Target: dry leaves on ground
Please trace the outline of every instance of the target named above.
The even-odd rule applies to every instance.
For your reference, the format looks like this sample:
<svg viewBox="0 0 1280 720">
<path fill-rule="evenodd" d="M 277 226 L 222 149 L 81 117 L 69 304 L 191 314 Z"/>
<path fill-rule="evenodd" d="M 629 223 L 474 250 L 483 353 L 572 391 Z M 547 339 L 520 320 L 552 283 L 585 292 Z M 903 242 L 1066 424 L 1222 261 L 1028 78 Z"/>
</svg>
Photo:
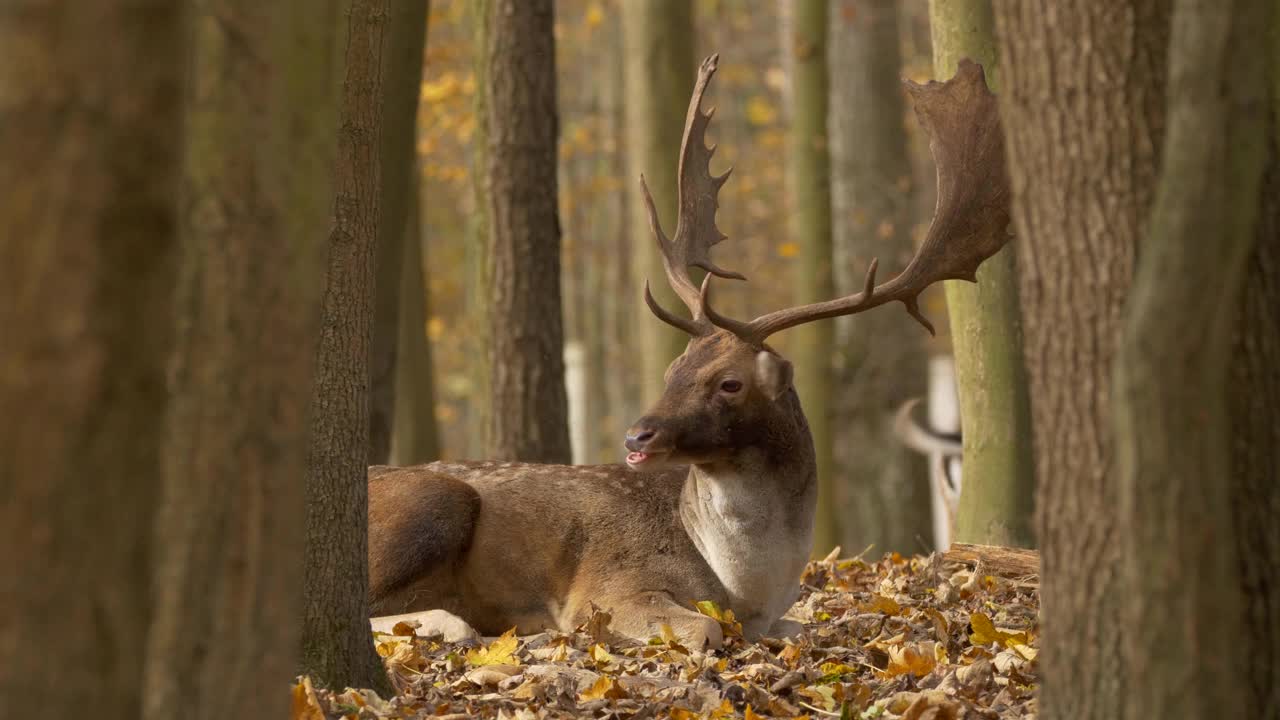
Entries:
<svg viewBox="0 0 1280 720">
<path fill-rule="evenodd" d="M 609 614 L 600 611 L 574 633 L 550 632 L 518 639 L 512 632 L 482 644 L 457 644 L 411 635 L 413 627 L 397 626 L 395 635 L 377 634 L 374 640 L 400 693 L 387 701 L 368 691 L 331 692 L 315 688 L 304 678 L 293 690 L 293 719 L 315 720 L 323 718 L 618 718 L 622 719 L 825 718 L 928 720 L 1034 718 L 1035 710 L 1038 585 L 1035 577 L 1004 577 L 935 556 L 906 558 L 893 554 L 873 563 L 829 558 L 807 567 L 802 597 L 789 615 L 806 626 L 798 638 L 750 643 L 732 632 L 736 623 L 730 609 L 700 602 L 699 610 L 720 620 L 726 631 L 726 648 L 709 654 L 684 648 L 666 628 L 646 644 L 617 638 L 608 630 Z"/>
</svg>

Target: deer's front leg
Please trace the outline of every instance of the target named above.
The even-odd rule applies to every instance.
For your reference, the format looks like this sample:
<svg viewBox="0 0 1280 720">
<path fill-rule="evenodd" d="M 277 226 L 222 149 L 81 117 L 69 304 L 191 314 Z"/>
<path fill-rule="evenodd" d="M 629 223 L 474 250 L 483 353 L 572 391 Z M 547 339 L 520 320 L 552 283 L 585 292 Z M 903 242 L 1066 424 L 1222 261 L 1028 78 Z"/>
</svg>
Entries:
<svg viewBox="0 0 1280 720">
<path fill-rule="evenodd" d="M 612 616 L 611 628 L 616 632 L 643 641 L 660 634 L 662 625 L 666 624 L 686 647 L 693 649 L 719 649 L 723 644 L 723 635 L 719 622 L 673 601 L 668 594 L 661 592 L 646 592 L 605 603 Z"/>
</svg>

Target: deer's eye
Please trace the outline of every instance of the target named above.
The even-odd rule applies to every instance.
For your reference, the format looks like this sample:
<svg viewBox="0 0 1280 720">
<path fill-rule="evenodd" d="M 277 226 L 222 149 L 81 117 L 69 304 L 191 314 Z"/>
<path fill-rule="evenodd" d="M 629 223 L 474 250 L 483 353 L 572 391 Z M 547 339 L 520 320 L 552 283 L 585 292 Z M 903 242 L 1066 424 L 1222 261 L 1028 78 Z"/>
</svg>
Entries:
<svg viewBox="0 0 1280 720">
<path fill-rule="evenodd" d="M 728 393 L 737 393 L 742 389 L 743 385 L 739 380 L 729 379 L 721 382 L 720 387 L 721 391 Z"/>
</svg>

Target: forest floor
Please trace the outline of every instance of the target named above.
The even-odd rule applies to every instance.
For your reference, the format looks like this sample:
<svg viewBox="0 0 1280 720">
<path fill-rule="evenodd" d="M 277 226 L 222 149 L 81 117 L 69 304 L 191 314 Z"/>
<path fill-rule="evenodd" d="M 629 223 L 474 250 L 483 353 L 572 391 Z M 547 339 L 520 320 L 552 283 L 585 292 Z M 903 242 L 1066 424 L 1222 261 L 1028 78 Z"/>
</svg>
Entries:
<svg viewBox="0 0 1280 720">
<path fill-rule="evenodd" d="M 905 558 L 893 553 L 876 562 L 832 558 L 810 563 L 803 578 L 804 594 L 788 616 L 805 623 L 806 633 L 794 639 L 746 643 L 731 613 L 704 602 L 699 610 L 720 620 L 727 639 L 725 649 L 707 654 L 688 650 L 668 634 L 643 644 L 618 638 L 608 630 L 609 614 L 601 612 L 572 634 L 547 633 L 526 637 L 507 636 L 467 645 L 414 636 L 408 626 L 397 626 L 398 635 L 376 634 L 376 644 L 400 693 L 387 701 L 368 691 L 328 692 L 303 680 L 293 689 L 293 720 L 331 720 L 337 718 L 624 718 L 632 720 L 651 718 L 872 718 L 918 720 L 1033 718 L 1036 714 L 1038 577 L 937 556 Z"/>
</svg>

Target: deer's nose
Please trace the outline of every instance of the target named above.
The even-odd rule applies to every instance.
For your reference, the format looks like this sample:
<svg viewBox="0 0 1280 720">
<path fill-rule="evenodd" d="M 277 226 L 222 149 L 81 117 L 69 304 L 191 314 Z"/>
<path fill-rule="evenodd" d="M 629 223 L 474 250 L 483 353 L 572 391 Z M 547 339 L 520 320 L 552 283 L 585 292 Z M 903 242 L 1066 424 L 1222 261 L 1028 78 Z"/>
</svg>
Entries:
<svg viewBox="0 0 1280 720">
<path fill-rule="evenodd" d="M 641 427 L 632 429 L 627 432 L 624 445 L 629 450 L 635 452 L 641 452 L 657 434 L 656 430 Z"/>
</svg>

